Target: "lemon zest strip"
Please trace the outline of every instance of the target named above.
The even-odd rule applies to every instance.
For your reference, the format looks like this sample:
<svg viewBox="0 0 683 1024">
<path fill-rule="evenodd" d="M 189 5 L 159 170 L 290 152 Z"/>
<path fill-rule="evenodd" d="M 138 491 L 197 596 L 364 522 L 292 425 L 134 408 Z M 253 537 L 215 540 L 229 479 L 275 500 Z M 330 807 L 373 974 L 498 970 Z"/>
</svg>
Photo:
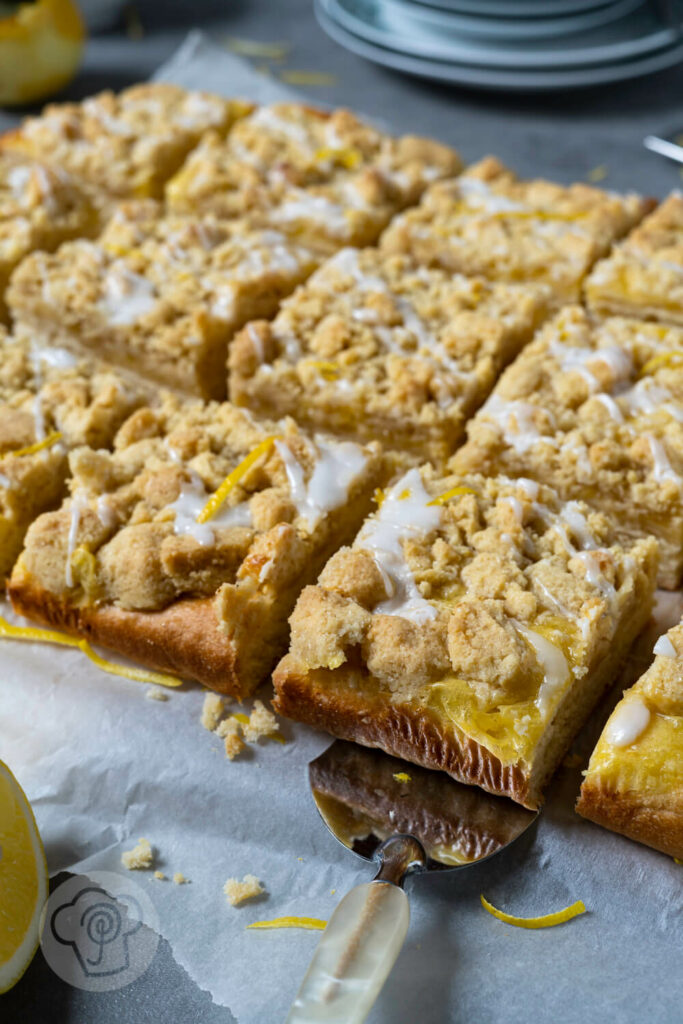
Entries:
<svg viewBox="0 0 683 1024">
<path fill-rule="evenodd" d="M 281 435 L 274 435 L 266 438 L 251 451 L 226 477 L 210 497 L 196 518 L 197 523 L 201 524 L 205 523 L 215 516 L 230 492 L 260 457 L 268 452 L 277 439 L 278 441 Z"/>
<path fill-rule="evenodd" d="M 310 360 L 309 365 L 313 366 L 325 380 L 330 381 L 336 380 L 340 373 L 340 368 L 338 363 L 328 360 Z"/>
<path fill-rule="evenodd" d="M 378 487 L 374 490 L 373 499 L 379 508 L 385 500 L 385 494 L 384 490 Z"/>
<path fill-rule="evenodd" d="M 683 352 L 669 351 L 670 352 L 660 353 L 647 361 L 643 366 L 640 372 L 640 377 L 648 375 L 665 366 L 677 366 L 683 364 Z"/>
<path fill-rule="evenodd" d="M 561 910 L 550 914 L 527 918 L 520 917 L 508 914 L 496 908 L 481 894 L 480 898 L 482 905 L 491 915 L 504 922 L 519 927 L 529 929 L 537 929 L 556 926 L 586 912 L 586 908 L 582 900 L 577 901 Z"/>
<path fill-rule="evenodd" d="M 22 627 L 13 625 L 0 616 L 0 638 L 55 644 L 79 649 L 98 667 L 107 673 L 124 677 L 135 681 L 174 688 L 182 685 L 182 680 L 170 675 L 116 665 L 98 655 L 87 641 L 53 630 L 46 630 L 33 627 Z"/>
<path fill-rule="evenodd" d="M 108 673 L 143 683 L 163 686 L 174 688 L 182 685 L 182 680 L 170 675 L 147 670 L 118 665 L 103 658 L 97 654 L 86 640 L 81 640 L 77 644 L 80 650 L 98 667 Z"/>
<path fill-rule="evenodd" d="M 246 926 L 247 929 L 270 929 L 293 928 L 299 928 L 311 930 L 324 930 L 328 922 L 321 919 L 309 917 L 284 916 L 276 919 L 254 922 Z"/>
<path fill-rule="evenodd" d="M 17 457 L 34 454 L 38 452 L 46 449 L 52 446 L 62 439 L 62 431 L 52 431 L 48 436 L 41 440 L 30 445 L 4 453 L 2 458 L 9 457 Z"/>
<path fill-rule="evenodd" d="M 231 717 L 237 720 L 240 724 L 245 725 L 249 723 L 249 718 L 246 714 L 237 712 L 232 715 Z"/>
<path fill-rule="evenodd" d="M 322 162 L 329 160 L 333 160 L 348 169 L 353 169 L 360 163 L 362 156 L 359 150 L 354 148 L 334 148 L 326 147 L 317 151 L 315 155 L 315 160 Z"/>
<path fill-rule="evenodd" d="M 429 506 L 442 505 L 446 504 L 451 498 L 467 494 L 475 494 L 477 493 L 475 489 L 465 486 L 457 486 L 431 500 L 428 504 Z"/>
<path fill-rule="evenodd" d="M 393 773 L 393 778 L 397 781 L 406 783 L 411 781 L 411 777 L 408 773 L 404 772 Z"/>
<path fill-rule="evenodd" d="M 252 39 L 232 37 L 227 38 L 227 48 L 233 52 L 246 57 L 258 57 L 273 60 L 284 60 L 288 54 L 291 47 L 288 42 L 281 42 L 267 43 Z"/>
</svg>

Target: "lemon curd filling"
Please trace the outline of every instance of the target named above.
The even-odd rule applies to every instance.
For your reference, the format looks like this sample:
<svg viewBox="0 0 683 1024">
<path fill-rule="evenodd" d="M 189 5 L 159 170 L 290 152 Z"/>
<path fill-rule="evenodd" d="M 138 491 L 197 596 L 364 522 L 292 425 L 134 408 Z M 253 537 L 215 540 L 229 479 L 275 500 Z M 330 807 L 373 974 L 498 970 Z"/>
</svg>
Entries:
<svg viewBox="0 0 683 1024">
<path fill-rule="evenodd" d="M 576 653 L 577 630 L 559 617 L 544 616 L 544 622 L 534 624 L 533 630 L 525 630 L 525 634 L 532 633 L 547 643 L 539 645 L 525 637 L 534 649 L 538 660 L 537 670 L 523 678 L 519 699 L 503 704 L 483 704 L 466 681 L 455 678 L 444 679 L 430 686 L 425 697 L 426 707 L 440 718 L 444 718 L 489 750 L 504 764 L 531 760 L 535 748 L 561 700 L 581 672 L 581 666 Z"/>
<path fill-rule="evenodd" d="M 610 742 L 607 729 L 602 735 L 593 753 L 587 775 L 599 773 L 601 780 L 615 790 L 666 794 L 683 788 L 683 716 L 665 714 L 650 707 L 650 718 L 643 730 L 633 743 L 627 746 L 618 746 Z M 622 701 L 616 710 L 623 708 L 626 702 Z"/>
</svg>

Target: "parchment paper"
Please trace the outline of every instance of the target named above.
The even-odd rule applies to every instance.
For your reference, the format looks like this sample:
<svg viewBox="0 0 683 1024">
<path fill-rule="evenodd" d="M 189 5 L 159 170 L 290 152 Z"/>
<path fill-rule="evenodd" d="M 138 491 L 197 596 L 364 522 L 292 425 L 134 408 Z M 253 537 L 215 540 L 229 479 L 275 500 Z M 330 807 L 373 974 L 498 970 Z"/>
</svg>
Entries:
<svg viewBox="0 0 683 1024">
<path fill-rule="evenodd" d="M 102 674 L 74 650 L 0 641 L 0 757 L 12 767 L 31 799 L 46 848 L 50 871 L 122 870 L 119 856 L 145 835 L 157 850 L 156 866 L 168 875 L 181 870 L 192 882 L 180 887 L 137 872 L 134 879 L 147 886 L 176 959 L 216 1003 L 229 1007 L 239 1024 L 267 1024 L 282 1021 L 320 935 L 316 932 L 243 930 L 254 920 L 291 914 L 327 918 L 344 891 L 372 874 L 368 866 L 331 839 L 315 811 L 307 783 L 306 763 L 328 745 L 329 737 L 283 722 L 288 744 L 263 743 L 232 764 L 224 756 L 221 742 L 198 723 L 204 692 L 189 683 L 162 704 L 144 698 L 145 686 Z M 375 1024 L 438 1024 L 454 1022 L 670 1022 L 682 1020 L 683 868 L 661 855 L 583 821 L 572 810 L 582 776 L 578 767 L 559 770 L 535 833 L 526 842 L 488 863 L 451 873 L 419 878 L 409 885 L 412 919 L 406 947 L 370 1019 Z M 269 101 L 293 94 L 195 33 L 157 77 L 187 85 Z M 553 911 L 581 897 L 590 912 L 564 926 L 544 931 L 516 930 L 488 916 L 479 905 L 480 892 L 508 911 L 525 915 Z M 266 897 L 231 909 L 221 892 L 226 877 L 254 873 L 266 884 Z M 657 633 L 679 619 L 681 596 L 665 595 L 658 612 L 658 624 L 629 663 L 633 676 L 643 669 Z M 614 689 L 575 744 L 585 763 L 607 715 L 626 682 Z"/>
</svg>

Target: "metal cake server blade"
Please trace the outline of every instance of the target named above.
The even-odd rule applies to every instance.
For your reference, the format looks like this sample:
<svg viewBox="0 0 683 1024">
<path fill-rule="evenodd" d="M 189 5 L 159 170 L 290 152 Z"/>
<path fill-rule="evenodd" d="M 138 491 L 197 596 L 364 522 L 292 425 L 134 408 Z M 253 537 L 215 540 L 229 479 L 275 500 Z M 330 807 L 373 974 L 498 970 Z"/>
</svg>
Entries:
<svg viewBox="0 0 683 1024">
<path fill-rule="evenodd" d="M 338 740 L 309 765 L 309 780 L 318 811 L 331 832 L 343 845 L 379 868 L 373 881 L 356 886 L 340 902 L 327 925 L 287 1019 L 287 1024 L 359 1024 L 366 1019 L 402 947 L 409 924 L 409 903 L 402 884 L 409 875 L 425 871 L 461 869 L 501 852 L 528 830 L 539 815 L 504 798 L 492 796 L 475 787 L 462 785 L 446 774 L 418 767 L 375 750 Z"/>
</svg>

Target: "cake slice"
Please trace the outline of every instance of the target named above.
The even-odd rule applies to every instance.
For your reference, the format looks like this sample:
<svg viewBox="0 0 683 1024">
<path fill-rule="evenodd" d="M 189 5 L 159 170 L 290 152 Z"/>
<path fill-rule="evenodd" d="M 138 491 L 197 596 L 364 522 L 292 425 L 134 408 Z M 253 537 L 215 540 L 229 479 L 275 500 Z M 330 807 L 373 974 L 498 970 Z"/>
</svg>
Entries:
<svg viewBox="0 0 683 1024">
<path fill-rule="evenodd" d="M 607 258 L 598 262 L 585 282 L 585 294 L 589 307 L 596 313 L 603 316 L 619 315 L 632 316 L 683 325 L 683 196 L 675 191 L 619 245 L 615 248 Z"/>
<path fill-rule="evenodd" d="M 31 526 L 8 588 L 16 612 L 82 636 L 151 667 L 193 678 L 219 691 L 243 697 L 259 686 L 286 645 L 287 620 L 302 586 L 314 578 L 329 555 L 354 534 L 368 509 L 383 466 L 378 447 L 307 438 L 292 422 L 257 424 L 248 414 L 228 404 L 185 403 L 169 395 L 157 408 L 141 408 L 120 427 L 112 453 L 82 447 L 71 454 L 71 495 L 59 510 L 42 516 Z"/>
<path fill-rule="evenodd" d="M 677 858 L 683 858 L 683 625 L 678 625 L 660 637 L 654 648 L 655 659 L 652 665 L 624 695 L 608 721 L 590 760 L 576 808 L 581 815 L 605 827 Z"/>
<path fill-rule="evenodd" d="M 479 274 L 495 280 L 543 282 L 551 286 L 558 305 L 579 299 L 582 280 L 595 261 L 607 253 L 612 242 L 627 233 L 652 207 L 653 203 L 634 194 L 619 196 L 581 183 L 565 186 L 539 179 L 523 181 L 491 156 L 468 168 L 459 179 L 435 183 L 426 193 L 420 206 L 395 219 L 382 237 L 382 246 L 389 251 L 409 254 L 421 263 L 465 274 Z"/>
<path fill-rule="evenodd" d="M 92 234 L 96 227 L 96 214 L 83 189 L 64 171 L 21 154 L 0 150 L 0 320 L 6 319 L 7 313 L 4 301 L 4 293 L 13 270 L 26 255 L 36 249 L 52 250 L 69 238 Z"/>
<path fill-rule="evenodd" d="M 309 250 L 274 231 L 255 229 L 243 221 L 221 222 L 212 217 L 195 219 L 163 216 L 159 204 L 150 200 L 122 205 L 96 241 L 78 240 L 66 243 L 53 254 L 34 253 L 16 269 L 6 296 L 13 318 L 21 328 L 81 350 L 89 350 L 118 365 L 137 371 L 161 383 L 206 398 L 225 398 L 228 342 L 248 319 L 275 314 L 280 298 L 287 294 L 315 268 L 318 258 Z"/>
<path fill-rule="evenodd" d="M 683 573 L 683 329 L 614 317 L 596 325 L 583 309 L 569 306 L 547 323 L 502 376 L 485 404 L 467 427 L 467 442 L 453 457 L 451 467 L 458 472 L 471 471 L 529 477 L 553 486 L 564 499 L 583 499 L 612 519 L 619 539 L 625 542 L 638 536 L 656 535 L 661 545 L 660 586 L 677 589 Z"/>
<path fill-rule="evenodd" d="M 316 585 L 305 588 L 291 618 L 291 649 L 274 672 L 275 708 L 282 714 L 427 767 L 437 769 L 533 808 L 539 805 L 544 786 L 603 690 L 613 679 L 630 643 L 650 615 L 658 558 L 657 542 L 652 537 L 619 547 L 607 518 L 577 502 L 561 503 L 552 490 L 527 480 L 462 476 L 439 477 L 430 466 L 409 470 L 385 495 L 378 511 L 365 522 L 352 547 L 342 548 L 326 565 Z"/>
<path fill-rule="evenodd" d="M 0 147 L 21 151 L 39 159 L 52 161 L 83 181 L 98 205 L 106 208 L 115 200 L 146 197 L 161 198 L 164 183 L 176 172 L 187 154 L 208 130 L 224 134 L 237 118 L 247 113 L 252 105 L 204 92 L 186 90 L 172 84 L 146 83 L 133 86 L 117 94 L 108 90 L 78 103 L 50 104 L 39 115 L 27 118 L 18 129 L 0 137 Z"/>
<path fill-rule="evenodd" d="M 546 313 L 550 294 L 544 287 L 496 284 L 416 267 L 406 257 L 386 255 L 375 249 L 344 249 L 328 261 L 282 305 L 275 320 L 251 322 L 235 339 L 229 355 L 231 400 L 260 414 L 293 415 L 303 425 L 366 441 L 378 438 L 390 448 L 406 450 L 421 461 L 446 459 L 462 435 L 465 421 L 484 400 L 502 367 L 514 357 Z"/>
<path fill-rule="evenodd" d="M 67 450 L 84 443 L 100 449 L 110 446 L 117 430 L 127 416 L 149 396 L 142 385 L 122 379 L 109 368 L 92 360 L 78 359 L 67 351 L 11 337 L 0 326 L 0 580 L 4 581 L 20 551 L 27 528 L 39 514 L 60 504 L 65 493 L 68 470 Z"/>
<path fill-rule="evenodd" d="M 438 178 L 456 174 L 462 165 L 458 156 L 451 148 L 431 140 L 410 136 L 395 138 L 376 129 L 342 108 L 328 113 L 301 104 L 284 103 L 261 107 L 238 122 L 225 140 L 217 133 L 208 134 L 165 189 L 170 209 L 186 214 L 211 213 L 221 217 L 259 216 L 264 223 L 328 250 L 344 245 L 365 245 L 374 242 L 393 214 L 418 200 L 428 184 Z"/>
</svg>

